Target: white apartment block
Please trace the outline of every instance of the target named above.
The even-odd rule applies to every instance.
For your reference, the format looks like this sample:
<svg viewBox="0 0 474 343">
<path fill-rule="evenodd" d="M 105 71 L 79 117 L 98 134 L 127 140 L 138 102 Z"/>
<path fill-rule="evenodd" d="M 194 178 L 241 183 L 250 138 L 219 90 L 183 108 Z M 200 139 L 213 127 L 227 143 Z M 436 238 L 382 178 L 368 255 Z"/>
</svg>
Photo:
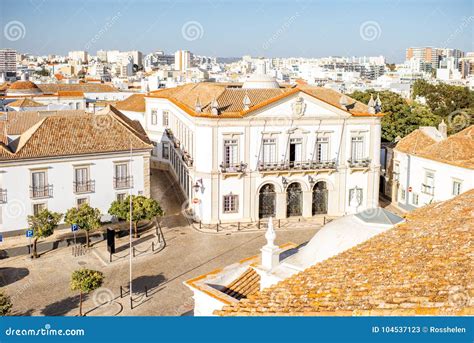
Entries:
<svg viewBox="0 0 474 343">
<path fill-rule="evenodd" d="M 139 123 L 132 121 L 112 107 L 96 115 L 78 111 L 65 111 L 58 116 L 49 112 L 11 112 L 0 121 L 2 132 L 0 148 L 0 232 L 5 235 L 13 235 L 22 232 L 27 226 L 27 216 L 37 213 L 45 208 L 58 212 L 64 213 L 70 208 L 86 202 L 106 214 L 112 202 L 129 194 L 150 196 L 150 177 L 149 168 L 151 145 Z"/>
<path fill-rule="evenodd" d="M 435 202 L 447 200 L 473 188 L 474 184 L 474 126 L 471 126 L 456 134 L 446 137 L 446 126 L 443 122 L 438 129 L 431 127 L 421 127 L 399 141 L 394 149 L 393 164 L 392 202 L 401 209 L 408 211 Z"/>
<path fill-rule="evenodd" d="M 175 88 L 152 92 L 146 97 L 145 130 L 155 146 L 152 155 L 152 167 L 170 169 L 180 185 L 189 202 L 188 207 L 194 213 L 195 219 L 204 223 L 248 222 L 271 216 L 278 218 L 294 217 L 335 216 L 358 212 L 378 205 L 381 130 L 380 123 L 381 114 L 371 108 L 332 90 L 321 88 L 280 87 L 274 79 L 262 76 L 260 81 L 254 76 L 241 86 L 209 83 L 189 84 Z"/>
<path fill-rule="evenodd" d="M 3 74 L 3 76 L 12 76 L 16 75 L 16 68 L 17 64 L 16 60 L 17 58 L 17 54 L 15 50 L 11 49 L 0 49 L 0 74 Z"/>
</svg>

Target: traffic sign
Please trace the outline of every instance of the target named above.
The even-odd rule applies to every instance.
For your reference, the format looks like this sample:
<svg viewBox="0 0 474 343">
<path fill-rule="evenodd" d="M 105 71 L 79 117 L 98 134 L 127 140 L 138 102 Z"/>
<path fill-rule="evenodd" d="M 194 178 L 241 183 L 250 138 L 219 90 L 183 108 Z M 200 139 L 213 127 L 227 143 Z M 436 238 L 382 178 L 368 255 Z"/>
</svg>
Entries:
<svg viewBox="0 0 474 343">
<path fill-rule="evenodd" d="M 32 229 L 28 229 L 27 231 L 26 229 L 26 237 L 29 238 L 33 237 L 33 231 Z"/>
<path fill-rule="evenodd" d="M 3 236 L 4 235 L 0 234 L 0 242 L 3 242 Z"/>
<path fill-rule="evenodd" d="M 72 224 L 71 227 L 71 231 L 73 232 L 78 231 L 79 228 L 77 224 Z"/>
</svg>

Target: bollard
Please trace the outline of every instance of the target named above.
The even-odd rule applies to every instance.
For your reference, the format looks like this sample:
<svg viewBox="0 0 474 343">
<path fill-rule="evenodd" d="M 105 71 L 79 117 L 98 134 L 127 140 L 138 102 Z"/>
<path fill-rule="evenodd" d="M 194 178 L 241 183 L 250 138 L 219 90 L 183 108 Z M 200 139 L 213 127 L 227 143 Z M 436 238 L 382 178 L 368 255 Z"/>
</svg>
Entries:
<svg viewBox="0 0 474 343">
<path fill-rule="evenodd" d="M 121 285 L 120 286 L 120 298 L 123 298 L 123 289 Z"/>
<path fill-rule="evenodd" d="M 132 248 L 133 255 L 131 256 L 135 257 L 135 247 Z"/>
<path fill-rule="evenodd" d="M 261 224 L 260 220 L 258 220 L 258 228 L 260 231 L 260 224 Z"/>
<path fill-rule="evenodd" d="M 202 221 L 199 221 L 199 228 L 201 231 L 202 225 Z"/>
<path fill-rule="evenodd" d="M 240 231 L 240 222 L 238 222 L 238 231 Z"/>
<path fill-rule="evenodd" d="M 130 307 L 133 311 L 133 301 L 131 295 L 130 296 Z"/>
<path fill-rule="evenodd" d="M 109 261 L 111 264 L 112 260 L 112 253 L 110 253 L 109 256 Z"/>
<path fill-rule="evenodd" d="M 278 219 L 278 228 L 282 227 L 281 226 L 281 219 Z"/>
<path fill-rule="evenodd" d="M 219 223 L 217 223 L 216 226 L 216 232 L 219 232 Z"/>
<path fill-rule="evenodd" d="M 145 288 L 145 297 L 148 297 L 148 289 L 146 285 Z"/>
<path fill-rule="evenodd" d="M 151 246 L 152 248 L 152 252 L 154 252 L 154 244 L 153 240 Z"/>
<path fill-rule="evenodd" d="M 326 218 L 327 217 L 323 216 L 323 225 L 327 224 L 326 223 Z"/>
</svg>

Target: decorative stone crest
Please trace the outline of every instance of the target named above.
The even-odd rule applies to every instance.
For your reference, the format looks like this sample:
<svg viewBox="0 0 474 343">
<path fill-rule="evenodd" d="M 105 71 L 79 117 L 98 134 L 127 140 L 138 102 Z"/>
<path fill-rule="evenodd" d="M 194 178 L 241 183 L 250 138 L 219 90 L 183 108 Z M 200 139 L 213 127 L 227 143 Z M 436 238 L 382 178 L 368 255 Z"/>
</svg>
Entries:
<svg viewBox="0 0 474 343">
<path fill-rule="evenodd" d="M 293 102 L 292 107 L 293 116 L 295 117 L 299 117 L 303 116 L 306 108 L 306 103 L 305 103 L 303 98 L 300 96 Z"/>
</svg>

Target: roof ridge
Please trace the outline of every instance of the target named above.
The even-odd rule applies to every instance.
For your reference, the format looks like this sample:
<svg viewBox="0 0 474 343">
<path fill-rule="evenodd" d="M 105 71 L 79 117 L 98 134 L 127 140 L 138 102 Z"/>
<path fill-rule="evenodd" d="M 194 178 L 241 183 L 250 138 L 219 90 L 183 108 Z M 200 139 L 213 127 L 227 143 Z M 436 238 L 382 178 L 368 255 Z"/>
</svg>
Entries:
<svg viewBox="0 0 474 343">
<path fill-rule="evenodd" d="M 149 140 L 145 140 L 142 135 L 132 124 L 127 122 L 125 119 L 132 121 L 129 118 L 122 114 L 119 110 L 114 107 L 110 105 L 109 104 L 110 111 L 102 115 L 108 115 L 113 114 L 111 117 L 116 120 L 122 125 L 128 129 L 135 137 L 139 139 L 143 142 L 147 144 L 150 144 Z M 138 123 L 141 125 L 139 122 Z"/>
</svg>

